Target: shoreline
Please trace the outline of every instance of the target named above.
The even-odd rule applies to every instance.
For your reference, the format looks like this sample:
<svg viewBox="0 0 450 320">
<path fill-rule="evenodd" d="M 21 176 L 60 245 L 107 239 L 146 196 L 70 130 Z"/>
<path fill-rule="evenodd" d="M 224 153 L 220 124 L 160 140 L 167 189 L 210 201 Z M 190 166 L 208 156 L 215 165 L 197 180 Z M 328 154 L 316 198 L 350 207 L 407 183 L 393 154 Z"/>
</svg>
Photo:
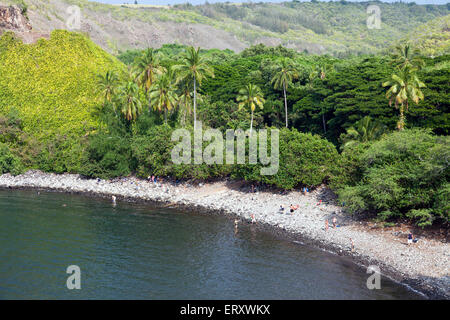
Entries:
<svg viewBox="0 0 450 320">
<path fill-rule="evenodd" d="M 111 199 L 113 195 L 117 197 L 117 201 L 138 202 L 150 203 L 158 207 L 175 208 L 198 213 L 224 215 L 231 217 L 238 217 L 242 223 L 251 223 L 251 214 L 255 215 L 257 227 L 281 237 L 305 245 L 312 246 L 345 257 L 363 268 L 372 265 L 377 265 L 383 275 L 431 299 L 450 299 L 450 245 L 446 242 L 421 237 L 417 244 L 406 246 L 406 237 L 400 227 L 382 228 L 370 227 L 344 213 L 341 208 L 334 204 L 334 197 L 327 188 L 321 187 L 305 195 L 297 191 L 293 191 L 282 194 L 273 190 L 250 192 L 242 191 L 245 182 L 228 181 L 201 183 L 196 186 L 186 182 L 180 183 L 163 182 L 157 184 L 133 177 L 112 180 L 86 179 L 76 174 L 54 174 L 31 170 L 26 173 L 15 177 L 8 174 L 0 175 L 0 189 L 34 189 L 81 194 Z M 301 207 L 291 215 L 288 208 L 291 203 Z M 333 229 L 331 220 L 336 216 L 338 227 Z M 283 214 L 278 210 L 281 203 L 287 208 Z M 351 252 L 350 237 L 354 242 L 356 251 Z M 330 228 L 325 230 L 325 219 L 329 220 Z M 324 201 L 318 206 L 319 199 Z"/>
</svg>

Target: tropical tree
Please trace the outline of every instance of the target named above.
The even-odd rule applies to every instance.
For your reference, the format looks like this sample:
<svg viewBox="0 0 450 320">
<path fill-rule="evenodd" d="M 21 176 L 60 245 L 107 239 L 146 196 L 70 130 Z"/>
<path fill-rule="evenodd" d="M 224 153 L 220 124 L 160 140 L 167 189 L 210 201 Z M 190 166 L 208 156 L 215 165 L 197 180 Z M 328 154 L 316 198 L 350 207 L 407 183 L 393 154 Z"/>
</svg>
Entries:
<svg viewBox="0 0 450 320">
<path fill-rule="evenodd" d="M 118 77 L 116 73 L 112 71 L 107 71 L 105 75 L 98 75 L 97 86 L 98 91 L 101 93 L 104 99 L 103 104 L 105 107 L 105 103 L 111 103 L 115 92 L 118 81 Z"/>
<path fill-rule="evenodd" d="M 320 79 L 321 80 L 325 80 L 327 76 L 328 75 L 334 71 L 334 67 L 332 64 L 328 63 L 320 63 L 314 67 L 313 72 L 313 73 L 315 77 Z"/>
<path fill-rule="evenodd" d="M 305 87 L 309 90 L 313 91 L 315 90 L 314 83 L 317 80 L 324 81 L 328 75 L 334 71 L 334 67 L 332 64 L 328 64 L 322 63 L 324 64 L 319 64 L 310 69 L 310 70 L 307 83 Z M 326 122 L 325 115 L 326 111 L 324 108 L 324 104 L 322 104 L 321 112 L 322 118 L 322 123 L 324 132 L 326 135 Z"/>
<path fill-rule="evenodd" d="M 409 109 L 409 100 L 412 100 L 416 105 L 421 100 L 425 99 L 421 88 L 425 88 L 425 84 L 418 79 L 417 72 L 417 68 L 407 65 L 392 75 L 391 80 L 383 83 L 383 87 L 390 87 L 385 95 L 389 100 L 389 105 L 391 106 L 393 101 L 396 108 L 400 109 L 400 118 L 397 124 L 398 130 L 403 130 L 405 125 L 405 118 L 404 113 Z"/>
<path fill-rule="evenodd" d="M 237 101 L 241 103 L 239 103 L 239 108 L 246 106 L 248 106 L 251 112 L 250 135 L 251 137 L 253 122 L 254 112 L 257 106 L 262 109 L 265 101 L 263 97 L 263 93 L 259 87 L 250 83 L 246 87 L 239 90 L 239 94 L 237 97 Z"/>
<path fill-rule="evenodd" d="M 200 48 L 195 49 L 195 48 L 191 46 L 186 51 L 183 57 L 183 63 L 179 65 L 174 66 L 174 70 L 178 72 L 178 80 L 187 79 L 192 79 L 193 87 L 193 100 L 194 122 L 194 130 L 196 127 L 196 114 L 197 92 L 197 85 L 200 86 L 204 78 L 208 76 L 214 77 L 214 73 L 213 70 L 201 56 L 200 53 Z"/>
<path fill-rule="evenodd" d="M 347 132 L 341 135 L 341 140 L 342 142 L 341 149 L 344 149 L 350 146 L 360 143 L 376 140 L 384 133 L 386 132 L 386 128 L 380 121 L 374 120 L 369 116 L 367 116 L 355 123 L 355 125 L 347 129 Z"/>
<path fill-rule="evenodd" d="M 280 62 L 276 69 L 276 72 L 271 82 L 274 86 L 275 89 L 283 89 L 284 99 L 285 111 L 285 115 L 286 129 L 288 126 L 288 120 L 287 99 L 286 92 L 288 87 L 292 84 L 292 80 L 298 77 L 298 73 L 295 66 L 291 60 L 287 58 L 282 58 Z"/>
<path fill-rule="evenodd" d="M 150 88 L 150 98 L 154 109 L 164 113 L 164 119 L 167 124 L 167 113 L 176 107 L 178 101 L 178 97 L 176 93 L 174 71 L 169 67 L 166 72 L 162 75 L 158 76 L 155 82 Z"/>
<path fill-rule="evenodd" d="M 134 69 L 136 73 L 136 79 L 139 85 L 144 91 L 147 95 L 155 80 L 156 76 L 161 74 L 165 72 L 165 68 L 160 65 L 159 59 L 157 55 L 152 48 L 149 48 L 143 52 L 142 56 L 137 58 L 134 64 Z M 149 97 L 149 110 L 151 107 L 151 101 Z"/>
<path fill-rule="evenodd" d="M 142 111 L 142 104 L 139 98 L 139 87 L 130 77 L 123 85 L 118 88 L 117 101 L 121 106 L 121 111 L 125 118 L 128 122 L 132 122 L 136 120 L 139 115 Z"/>
<path fill-rule="evenodd" d="M 404 44 L 400 44 L 396 46 L 393 53 L 391 57 L 392 58 L 391 63 L 395 66 L 401 69 L 405 68 L 406 66 L 413 67 L 419 70 L 426 65 L 425 64 L 424 60 L 420 58 L 421 53 L 418 49 L 414 48 L 408 43 Z"/>
<path fill-rule="evenodd" d="M 179 100 L 179 105 L 180 109 L 183 109 L 183 114 L 182 125 L 185 126 L 186 124 L 186 118 L 187 114 L 191 115 L 192 111 L 191 105 L 192 103 L 192 82 L 186 79 L 185 79 L 180 82 L 179 83 L 179 93 L 180 91 Z"/>
</svg>

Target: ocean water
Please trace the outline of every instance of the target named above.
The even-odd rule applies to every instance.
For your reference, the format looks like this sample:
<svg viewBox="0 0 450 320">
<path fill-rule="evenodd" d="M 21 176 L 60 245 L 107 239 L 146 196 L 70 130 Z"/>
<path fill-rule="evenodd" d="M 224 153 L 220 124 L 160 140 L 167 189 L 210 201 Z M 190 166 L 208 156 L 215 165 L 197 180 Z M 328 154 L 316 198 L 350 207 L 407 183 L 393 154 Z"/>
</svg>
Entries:
<svg viewBox="0 0 450 320">
<path fill-rule="evenodd" d="M 369 274 L 346 258 L 276 237 L 246 224 L 240 226 L 236 232 L 232 219 L 220 216 L 208 216 L 167 209 L 160 209 L 141 204 L 118 203 L 115 207 L 108 200 L 76 195 L 31 191 L 0 190 L 0 299 L 420 299 L 419 295 L 388 279 L 382 277 L 380 290 L 369 290 L 366 285 Z M 71 274 L 66 273 L 67 266 L 77 265 L 81 272 L 80 279 L 81 289 L 68 290 L 66 283 Z"/>
</svg>

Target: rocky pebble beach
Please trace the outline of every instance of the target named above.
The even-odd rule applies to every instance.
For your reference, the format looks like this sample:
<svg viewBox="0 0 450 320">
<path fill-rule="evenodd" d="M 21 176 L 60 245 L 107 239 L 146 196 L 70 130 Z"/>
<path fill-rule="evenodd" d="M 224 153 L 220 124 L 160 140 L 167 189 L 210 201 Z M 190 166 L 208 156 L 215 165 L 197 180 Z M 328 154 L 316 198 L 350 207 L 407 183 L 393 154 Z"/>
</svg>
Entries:
<svg viewBox="0 0 450 320">
<path fill-rule="evenodd" d="M 301 243 L 314 246 L 349 257 L 362 266 L 376 265 L 381 269 L 381 273 L 409 286 L 431 298 L 450 299 L 450 247 L 447 242 L 422 236 L 417 243 L 408 246 L 405 230 L 391 228 L 374 228 L 352 217 L 335 204 L 334 194 L 325 187 L 321 187 L 305 194 L 298 191 L 282 192 L 275 190 L 253 190 L 243 183 L 228 181 L 209 183 L 191 184 L 187 182 L 177 183 L 166 181 L 153 182 L 131 177 L 109 180 L 87 179 L 75 174 L 64 174 L 60 175 L 31 170 L 24 174 L 16 176 L 5 174 L 0 176 L 0 188 L 33 188 L 65 192 L 92 194 L 109 198 L 116 197 L 118 201 L 150 201 L 166 207 L 181 207 L 196 211 L 202 211 L 238 217 L 241 223 L 251 223 L 253 215 L 257 225 L 263 228 L 272 228 L 277 234 L 281 232 Z M 288 208 L 291 204 L 299 207 L 292 214 Z M 285 207 L 284 211 L 280 211 L 280 205 Z M 328 230 L 324 225 L 328 219 Z M 332 227 L 334 218 L 336 227 Z"/>
</svg>

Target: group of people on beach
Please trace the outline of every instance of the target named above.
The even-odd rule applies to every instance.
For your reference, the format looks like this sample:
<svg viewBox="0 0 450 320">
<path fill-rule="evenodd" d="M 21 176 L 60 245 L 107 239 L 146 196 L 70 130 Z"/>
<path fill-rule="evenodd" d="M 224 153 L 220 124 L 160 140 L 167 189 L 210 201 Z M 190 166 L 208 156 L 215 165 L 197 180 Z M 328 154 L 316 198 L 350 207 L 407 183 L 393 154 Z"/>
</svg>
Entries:
<svg viewBox="0 0 450 320">
<path fill-rule="evenodd" d="M 300 206 L 299 205 L 299 204 L 296 205 L 290 204 L 289 208 L 289 212 L 292 214 L 297 210 L 298 210 Z M 279 209 L 279 213 L 283 214 L 285 211 L 285 206 L 281 204 Z"/>
<path fill-rule="evenodd" d="M 148 176 L 147 179 L 148 182 L 151 182 L 156 184 L 160 180 L 162 180 L 161 178 L 159 179 L 156 176 L 152 175 L 153 176 Z"/>
<path fill-rule="evenodd" d="M 418 242 L 418 238 L 414 237 L 411 231 L 409 231 L 407 238 L 407 244 L 410 245 L 413 243 L 417 243 Z"/>
<path fill-rule="evenodd" d="M 341 226 L 337 224 L 337 218 L 334 216 L 332 219 L 332 226 L 334 230 L 335 228 Z M 329 222 L 327 218 L 325 221 L 325 231 L 328 231 L 329 227 Z"/>
</svg>

